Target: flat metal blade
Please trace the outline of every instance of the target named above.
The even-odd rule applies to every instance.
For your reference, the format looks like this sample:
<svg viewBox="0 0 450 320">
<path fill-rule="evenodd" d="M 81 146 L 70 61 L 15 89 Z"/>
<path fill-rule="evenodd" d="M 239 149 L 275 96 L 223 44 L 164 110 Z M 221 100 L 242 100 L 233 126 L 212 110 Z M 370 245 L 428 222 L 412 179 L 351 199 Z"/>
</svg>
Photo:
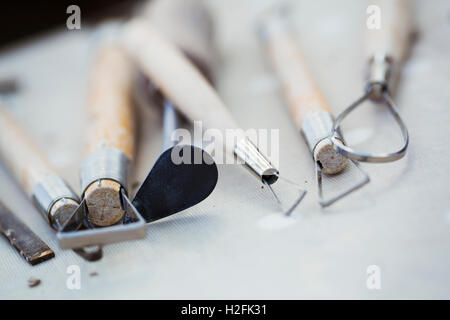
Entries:
<svg viewBox="0 0 450 320">
<path fill-rule="evenodd" d="M 81 248 L 91 246 L 99 246 L 119 242 L 144 238 L 146 234 L 145 220 L 143 218 L 136 210 L 123 191 L 121 192 L 124 209 L 126 213 L 124 220 L 112 226 L 104 227 L 90 228 L 83 230 L 69 231 L 58 232 L 57 237 L 61 248 Z M 80 206 L 86 209 L 85 199 L 84 198 Z M 88 223 L 86 219 L 84 223 Z"/>
<path fill-rule="evenodd" d="M 20 254 L 26 261 L 32 265 L 35 265 L 55 257 L 54 252 L 30 229 L 17 217 L 0 202 L 0 233 L 4 235 L 9 242 Z"/>
<path fill-rule="evenodd" d="M 218 172 L 217 167 L 212 158 L 207 152 L 200 148 L 190 145 L 177 145 L 163 152 L 140 187 L 133 201 L 133 205 L 146 221 L 150 222 L 161 219 L 193 206 L 207 198 L 215 188 L 218 177 Z"/>
</svg>

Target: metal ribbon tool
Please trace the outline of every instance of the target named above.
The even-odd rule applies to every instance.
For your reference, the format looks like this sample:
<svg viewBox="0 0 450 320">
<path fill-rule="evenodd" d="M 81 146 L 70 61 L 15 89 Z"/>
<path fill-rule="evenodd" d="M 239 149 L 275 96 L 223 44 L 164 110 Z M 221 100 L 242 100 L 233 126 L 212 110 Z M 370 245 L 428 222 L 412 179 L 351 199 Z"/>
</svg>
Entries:
<svg viewBox="0 0 450 320">
<path fill-rule="evenodd" d="M 129 22 L 123 33 L 123 44 L 141 70 L 162 93 L 165 97 L 171 101 L 180 112 L 192 121 L 202 120 L 205 127 L 216 129 L 223 133 L 229 129 L 243 133 L 224 104 L 211 85 L 181 50 L 174 45 L 159 32 L 145 19 L 139 18 Z M 273 166 L 269 160 L 245 134 L 241 134 L 236 142 L 227 141 L 224 145 L 225 151 L 233 154 L 241 160 L 271 191 L 280 205 L 281 202 L 271 186 L 279 179 L 295 186 L 299 191 L 299 197 L 284 211 L 288 215 L 296 208 L 306 194 L 305 190 L 288 180 L 280 176 L 278 169 Z"/>
<path fill-rule="evenodd" d="M 101 245 L 114 242 L 141 238 L 145 236 L 145 224 L 161 219 L 197 204 L 206 198 L 213 190 L 217 181 L 217 168 L 211 157 L 202 149 L 189 145 L 180 145 L 164 150 L 131 201 L 128 197 L 128 181 L 134 150 L 134 121 L 132 99 L 132 85 L 134 76 L 128 60 L 122 49 L 115 45 L 109 45 L 102 48 L 94 73 L 90 105 L 93 117 L 93 122 L 88 156 L 84 160 L 81 171 L 81 180 L 83 192 L 83 200 L 78 210 L 89 230 L 59 233 L 58 237 L 62 247 L 84 246 L 90 244 Z M 201 163 L 187 162 L 175 163 L 174 159 L 186 156 L 192 159 L 197 152 L 201 154 Z"/>
<path fill-rule="evenodd" d="M 43 156 L 19 124 L 2 108 L 0 108 L 0 152 L 3 159 L 9 168 L 14 177 L 21 185 L 23 189 L 33 202 L 36 207 L 53 229 L 60 233 L 66 231 L 78 230 L 82 224 L 82 218 L 77 210 L 80 204 L 78 196 L 64 180 L 57 174 L 55 169 L 50 165 L 48 160 Z M 85 259 L 89 261 L 98 260 L 102 255 L 101 249 L 94 250 L 81 248 L 84 246 L 74 246 L 75 251 Z"/>
<path fill-rule="evenodd" d="M 292 116 L 298 128 L 300 129 L 314 159 L 319 199 L 319 204 L 324 207 L 328 206 L 369 182 L 369 178 L 356 161 L 351 161 L 362 174 L 362 179 L 337 195 L 329 198 L 324 197 L 322 184 L 323 174 L 330 175 L 340 174 L 350 166 L 347 159 L 333 149 L 329 140 L 330 133 L 333 128 L 334 119 L 327 103 L 314 80 L 307 66 L 295 39 L 294 34 L 286 13 L 281 9 L 272 11 L 264 18 L 259 28 L 259 34 L 265 44 L 267 55 L 275 72 L 281 81 L 284 95 L 289 105 Z M 343 139 L 340 135 L 335 138 L 343 143 Z"/>
<path fill-rule="evenodd" d="M 346 157 L 358 161 L 380 163 L 394 161 L 400 159 L 405 155 L 409 141 L 409 137 L 407 128 L 399 113 L 395 104 L 391 97 L 391 93 L 396 84 L 400 67 L 407 55 L 411 38 L 410 0 L 375 0 L 370 2 L 371 5 L 376 5 L 381 11 L 381 25 L 379 29 L 368 30 L 366 39 L 367 43 L 366 48 L 370 57 L 368 77 L 365 94 L 353 103 L 337 116 L 332 132 L 331 141 L 333 148 Z M 399 149 L 393 152 L 379 153 L 373 153 L 361 152 L 343 144 L 339 138 L 339 129 L 344 119 L 356 108 L 362 104 L 365 100 L 370 100 L 380 104 L 385 104 L 391 113 L 399 127 L 402 135 L 403 143 Z"/>
</svg>

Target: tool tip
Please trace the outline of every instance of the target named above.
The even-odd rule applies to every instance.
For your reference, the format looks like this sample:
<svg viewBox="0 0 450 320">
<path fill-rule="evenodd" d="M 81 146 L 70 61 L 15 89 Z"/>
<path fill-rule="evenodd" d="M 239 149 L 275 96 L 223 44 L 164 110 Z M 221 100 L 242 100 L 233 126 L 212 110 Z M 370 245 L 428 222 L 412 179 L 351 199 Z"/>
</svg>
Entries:
<svg viewBox="0 0 450 320">
<path fill-rule="evenodd" d="M 26 257 L 26 260 L 33 266 L 48 260 L 53 258 L 55 257 L 55 253 L 50 249 L 47 249 L 47 250 L 40 252 L 35 255 L 30 257 Z"/>
</svg>

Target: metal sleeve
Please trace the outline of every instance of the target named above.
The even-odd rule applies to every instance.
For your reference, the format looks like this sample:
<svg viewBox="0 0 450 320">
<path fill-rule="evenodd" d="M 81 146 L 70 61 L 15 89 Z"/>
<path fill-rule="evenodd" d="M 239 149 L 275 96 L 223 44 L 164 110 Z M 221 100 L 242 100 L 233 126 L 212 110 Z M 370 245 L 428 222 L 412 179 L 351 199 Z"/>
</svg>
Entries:
<svg viewBox="0 0 450 320">
<path fill-rule="evenodd" d="M 333 128 L 334 120 L 331 114 L 325 111 L 318 111 L 310 114 L 303 120 L 302 127 L 302 133 L 307 143 L 312 154 L 314 154 L 314 150 L 318 143 L 331 135 Z"/>
<path fill-rule="evenodd" d="M 369 61 L 368 71 L 367 90 L 372 90 L 371 98 L 377 100 L 381 99 L 384 91 L 388 89 L 392 85 L 393 81 L 393 59 L 385 53 L 381 52 L 377 52 L 371 57 Z"/>
<path fill-rule="evenodd" d="M 262 154 L 256 145 L 251 142 L 248 138 L 242 138 L 236 145 L 234 151 L 235 155 L 244 162 L 246 166 L 262 180 L 264 180 L 270 184 L 275 182 L 278 178 L 278 171 L 270 162 L 267 157 Z"/>
<path fill-rule="evenodd" d="M 131 160 L 120 150 L 112 148 L 101 148 L 91 153 L 83 160 L 81 171 L 81 179 L 82 195 L 88 186 L 94 182 L 101 179 L 109 179 L 117 182 L 126 190 L 128 190 L 128 179 L 130 170 Z"/>
<path fill-rule="evenodd" d="M 46 176 L 39 181 L 33 188 L 32 193 L 32 199 L 34 204 L 49 222 L 51 224 L 50 213 L 51 209 L 54 203 L 63 198 L 71 199 L 79 203 L 79 198 L 75 193 L 66 183 L 61 177 L 54 175 L 50 176 Z"/>
</svg>

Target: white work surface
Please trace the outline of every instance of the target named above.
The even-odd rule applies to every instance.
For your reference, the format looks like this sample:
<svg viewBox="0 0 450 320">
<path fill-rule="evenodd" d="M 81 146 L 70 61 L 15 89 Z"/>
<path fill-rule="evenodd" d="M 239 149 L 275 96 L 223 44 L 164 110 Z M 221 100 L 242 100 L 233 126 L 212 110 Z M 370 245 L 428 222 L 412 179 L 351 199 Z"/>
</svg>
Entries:
<svg viewBox="0 0 450 320">
<path fill-rule="evenodd" d="M 411 140 L 407 156 L 402 160 L 388 164 L 363 164 L 363 168 L 371 175 L 371 184 L 325 210 L 318 205 L 313 163 L 306 145 L 292 122 L 256 35 L 254 25 L 264 8 L 273 1 L 215 1 L 210 2 L 216 24 L 216 41 L 220 58 L 215 71 L 218 91 L 243 128 L 280 128 L 280 173 L 308 189 L 309 193 L 290 219 L 281 217 L 272 197 L 250 173 L 237 165 L 220 166 L 218 186 L 206 201 L 180 214 L 149 226 L 146 239 L 105 246 L 103 260 L 92 263 L 86 262 L 70 250 L 60 250 L 54 233 L 9 176 L 4 167 L 0 167 L 0 198 L 38 234 L 57 253 L 55 258 L 34 267 L 28 265 L 4 239 L 0 239 L 0 298 L 65 299 L 140 298 L 156 299 L 177 298 L 369 298 L 450 298 L 450 42 L 450 1 L 414 1 L 414 9 L 419 35 L 394 98 L 408 126 Z M 91 34 L 95 27 L 82 24 L 82 31 L 67 31 L 64 27 L 3 51 L 0 55 L 0 77 L 17 76 L 21 85 L 20 93 L 0 101 L 25 127 L 62 175 L 79 191 L 78 169 L 83 156 L 86 96 L 93 50 Z M 336 114 L 362 93 L 364 82 L 363 38 L 366 13 L 363 1 L 297 1 L 292 13 L 297 27 L 299 43 L 324 94 Z M 159 154 L 161 142 L 161 118 L 156 109 L 140 110 L 136 181 L 141 181 Z M 345 132 L 355 140 L 391 140 L 384 127 L 393 128 L 385 108 L 359 110 L 359 119 L 350 119 Z M 368 290 L 366 268 L 375 264 L 381 269 L 381 290 Z M 81 290 L 71 290 L 66 287 L 69 265 L 79 265 L 81 272 Z M 29 277 L 41 278 L 41 285 L 29 289 L 27 282 Z"/>
</svg>

